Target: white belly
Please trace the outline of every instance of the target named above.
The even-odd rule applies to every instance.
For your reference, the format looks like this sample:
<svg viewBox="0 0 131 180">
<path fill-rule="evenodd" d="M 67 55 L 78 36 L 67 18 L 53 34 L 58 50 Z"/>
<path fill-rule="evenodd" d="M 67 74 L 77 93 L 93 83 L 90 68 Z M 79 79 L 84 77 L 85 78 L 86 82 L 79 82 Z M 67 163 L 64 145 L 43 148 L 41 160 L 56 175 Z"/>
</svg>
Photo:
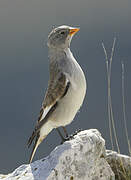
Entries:
<svg viewBox="0 0 131 180">
<path fill-rule="evenodd" d="M 73 120 L 76 114 L 80 108 L 82 104 L 84 99 L 85 93 L 81 91 L 78 92 L 80 93 L 76 93 L 75 91 L 72 91 L 72 93 L 70 92 L 65 99 L 64 98 L 62 102 L 61 100 L 60 106 L 62 106 L 58 109 L 59 113 L 58 112 L 59 116 L 58 118 L 57 116 L 56 122 L 57 120 L 57 125 L 65 126 L 71 123 Z"/>
<path fill-rule="evenodd" d="M 79 76 L 78 78 L 77 75 L 73 81 L 75 83 L 71 83 L 71 84 L 67 93 L 59 102 L 57 107 L 55 111 L 55 112 L 52 113 L 51 119 L 53 127 L 65 126 L 71 123 L 73 120 L 76 114 L 80 108 L 83 102 L 85 96 L 86 90 L 86 83 L 85 78 L 83 73 L 82 71 L 81 77 Z"/>
</svg>

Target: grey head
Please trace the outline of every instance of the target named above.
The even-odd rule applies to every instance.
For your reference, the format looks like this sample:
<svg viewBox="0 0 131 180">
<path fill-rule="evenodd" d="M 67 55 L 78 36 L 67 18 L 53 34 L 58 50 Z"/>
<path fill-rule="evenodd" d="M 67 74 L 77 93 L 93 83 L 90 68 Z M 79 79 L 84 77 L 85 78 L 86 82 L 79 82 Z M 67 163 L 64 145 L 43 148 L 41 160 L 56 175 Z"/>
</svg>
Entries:
<svg viewBox="0 0 131 180">
<path fill-rule="evenodd" d="M 61 26 L 60 26 L 52 30 L 48 37 L 48 41 L 47 44 L 49 48 L 65 49 L 69 47 L 70 45 L 71 40 L 74 34 L 78 31 L 79 31 L 80 28 L 72 27 L 64 25 L 63 25 Z"/>
</svg>

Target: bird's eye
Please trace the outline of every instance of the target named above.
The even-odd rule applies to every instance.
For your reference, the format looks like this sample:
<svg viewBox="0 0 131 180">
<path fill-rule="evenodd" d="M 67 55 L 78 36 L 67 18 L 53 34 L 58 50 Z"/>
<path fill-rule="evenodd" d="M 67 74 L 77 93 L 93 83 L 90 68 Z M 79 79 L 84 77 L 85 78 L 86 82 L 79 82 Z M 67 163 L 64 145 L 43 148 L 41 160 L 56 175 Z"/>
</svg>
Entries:
<svg viewBox="0 0 131 180">
<path fill-rule="evenodd" d="M 65 33 L 63 30 L 60 34 L 64 35 Z"/>
</svg>

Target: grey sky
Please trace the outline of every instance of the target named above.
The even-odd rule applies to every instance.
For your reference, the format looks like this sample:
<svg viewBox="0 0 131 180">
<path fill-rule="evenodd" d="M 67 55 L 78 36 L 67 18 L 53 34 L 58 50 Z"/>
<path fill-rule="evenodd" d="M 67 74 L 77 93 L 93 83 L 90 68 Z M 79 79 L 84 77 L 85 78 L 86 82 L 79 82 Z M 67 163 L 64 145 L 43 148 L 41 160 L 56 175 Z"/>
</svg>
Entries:
<svg viewBox="0 0 131 180">
<path fill-rule="evenodd" d="M 121 151 L 126 154 L 128 153 L 125 135 L 123 129 L 121 89 L 121 59 L 125 64 L 125 92 L 127 120 L 130 138 L 131 136 L 131 123 L 130 121 L 131 113 L 130 109 L 131 105 L 131 56 L 131 40 L 130 36 L 131 30 L 131 0 L 125 0 L 65 0 L 67 1 L 55 0 L 0 0 L 0 88 L 0 113 L 1 117 L 0 134 L 0 173 L 9 172 L 23 163 L 27 163 L 30 152 L 26 146 L 27 139 L 31 134 L 38 116 L 41 105 L 47 85 L 48 77 L 48 50 L 46 44 L 47 36 L 53 26 L 65 24 L 73 26 L 80 26 L 80 31 L 73 39 L 71 46 L 72 52 L 84 70 L 88 83 L 87 95 L 83 106 L 72 124 L 66 128 L 70 133 L 80 128 L 86 129 L 91 128 L 96 128 L 100 130 L 107 143 L 107 147 L 111 149 L 109 137 L 107 109 L 107 91 L 106 68 L 103 50 L 101 44 L 103 41 L 109 52 L 111 48 L 114 35 L 117 39 L 113 63 L 112 74 L 112 87 L 113 107 L 117 130 Z M 60 138 L 54 130 L 40 146 L 34 159 L 38 159 L 48 155 L 51 150 L 60 143 Z"/>
</svg>

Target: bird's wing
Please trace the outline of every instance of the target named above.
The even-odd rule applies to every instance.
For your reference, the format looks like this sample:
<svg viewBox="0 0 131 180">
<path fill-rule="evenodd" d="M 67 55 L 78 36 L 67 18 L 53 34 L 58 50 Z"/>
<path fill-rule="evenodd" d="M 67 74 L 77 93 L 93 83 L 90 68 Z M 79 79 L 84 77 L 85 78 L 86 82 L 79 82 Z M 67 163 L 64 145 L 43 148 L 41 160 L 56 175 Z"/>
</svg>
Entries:
<svg viewBox="0 0 131 180">
<path fill-rule="evenodd" d="M 48 88 L 44 99 L 42 107 L 40 111 L 40 113 L 37 124 L 36 125 L 35 129 L 32 134 L 32 135 L 29 139 L 28 143 L 28 147 L 30 146 L 34 138 L 38 133 L 40 129 L 47 121 L 51 113 L 54 111 L 58 104 L 58 101 L 63 98 L 66 94 L 69 88 L 70 84 L 70 82 L 64 73 L 59 73 L 57 77 L 58 78 L 51 77 L 49 83 Z"/>
</svg>

